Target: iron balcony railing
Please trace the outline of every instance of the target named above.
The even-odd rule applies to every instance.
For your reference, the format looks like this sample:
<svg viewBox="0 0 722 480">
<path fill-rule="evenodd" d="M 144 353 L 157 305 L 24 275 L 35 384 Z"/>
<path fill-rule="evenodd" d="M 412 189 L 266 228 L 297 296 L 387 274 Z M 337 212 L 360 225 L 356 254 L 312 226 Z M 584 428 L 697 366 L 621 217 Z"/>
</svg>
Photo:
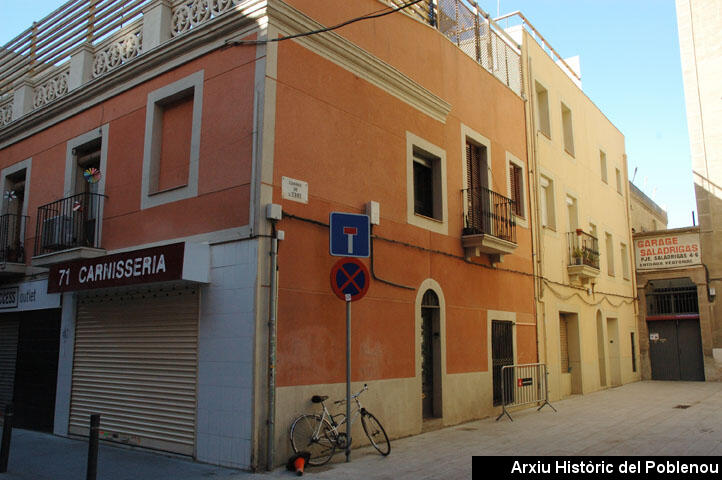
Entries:
<svg viewBox="0 0 722 480">
<path fill-rule="evenodd" d="M 682 287 L 664 288 L 656 289 L 652 292 L 646 294 L 647 302 L 647 315 L 657 315 L 672 314 L 676 315 L 683 314 L 699 314 L 697 290 L 695 286 L 690 287 Z"/>
<path fill-rule="evenodd" d="M 5 214 L 0 216 L 0 263 L 25 263 L 24 241 L 26 228 L 27 216 L 14 214 Z"/>
<path fill-rule="evenodd" d="M 100 248 L 100 235 L 99 222 L 101 218 L 103 203 L 105 196 L 94 193 L 80 193 L 39 207 L 36 229 L 34 256 L 80 247 Z"/>
<path fill-rule="evenodd" d="M 462 190 L 463 197 L 466 205 L 464 222 L 463 235 L 487 234 L 516 244 L 516 224 L 513 212 L 513 200 L 503 196 L 484 187 L 477 187 Z"/>
<path fill-rule="evenodd" d="M 569 258 L 569 265 L 586 265 L 599 270 L 599 251 L 597 238 L 579 229 L 574 232 L 568 232 Z"/>
</svg>

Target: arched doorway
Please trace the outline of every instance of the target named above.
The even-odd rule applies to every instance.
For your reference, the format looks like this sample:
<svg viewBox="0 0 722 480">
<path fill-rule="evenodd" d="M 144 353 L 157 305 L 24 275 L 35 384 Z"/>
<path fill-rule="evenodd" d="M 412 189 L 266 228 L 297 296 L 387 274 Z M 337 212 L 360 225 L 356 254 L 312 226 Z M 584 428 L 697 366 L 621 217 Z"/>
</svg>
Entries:
<svg viewBox="0 0 722 480">
<path fill-rule="evenodd" d="M 421 303 L 421 353 L 422 415 L 423 419 L 438 418 L 442 416 L 442 392 L 441 388 L 442 378 L 442 369 L 441 362 L 442 358 L 441 343 L 441 308 L 438 296 L 432 289 L 427 289 L 423 295 Z"/>
</svg>

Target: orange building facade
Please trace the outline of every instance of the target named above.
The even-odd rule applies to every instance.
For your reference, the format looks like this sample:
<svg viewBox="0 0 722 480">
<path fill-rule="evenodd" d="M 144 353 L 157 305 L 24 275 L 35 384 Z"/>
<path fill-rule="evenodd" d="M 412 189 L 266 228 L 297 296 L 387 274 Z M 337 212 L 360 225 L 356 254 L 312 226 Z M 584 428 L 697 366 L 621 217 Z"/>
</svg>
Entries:
<svg viewBox="0 0 722 480">
<path fill-rule="evenodd" d="M 375 12 L 394 3 L 371 0 L 348 2 L 231 0 L 215 2 L 204 17 L 189 2 L 145 1 L 133 21 L 110 33 L 86 26 L 98 38 L 69 50 L 66 57 L 23 70 L 7 58 L 0 65 L 0 163 L 4 184 L 2 293 L 28 299 L 33 287 L 35 302 L 12 302 L 0 315 L 0 325 L 14 360 L 0 369 L 0 403 L 14 402 L 26 419 L 44 415 L 44 424 L 27 426 L 64 435 L 87 435 L 88 414 L 98 412 L 107 440 L 188 455 L 200 461 L 255 470 L 283 463 L 290 453 L 288 430 L 296 415 L 313 409 L 312 394 L 342 398 L 345 382 L 345 304 L 330 291 L 329 213 L 373 213 L 371 257 L 362 260 L 374 274 L 366 297 L 352 305 L 352 389 L 369 384 L 363 403 L 382 420 L 391 439 L 500 412 L 498 369 L 503 365 L 538 362 L 525 125 L 518 46 L 477 13 L 477 33 L 469 38 L 448 26 L 448 13 L 422 4 L 321 34 L 316 30 Z M 28 364 L 22 345 L 47 343 L 58 354 L 40 366 Z M 22 58 L 34 39 L 30 30 L 4 48 Z M 49 28 L 80 8 L 69 3 L 39 24 Z M 54 402 L 28 407 L 22 402 L 42 391 Z M 31 371 L 43 371 L 44 384 L 31 385 L 25 380 Z"/>
</svg>

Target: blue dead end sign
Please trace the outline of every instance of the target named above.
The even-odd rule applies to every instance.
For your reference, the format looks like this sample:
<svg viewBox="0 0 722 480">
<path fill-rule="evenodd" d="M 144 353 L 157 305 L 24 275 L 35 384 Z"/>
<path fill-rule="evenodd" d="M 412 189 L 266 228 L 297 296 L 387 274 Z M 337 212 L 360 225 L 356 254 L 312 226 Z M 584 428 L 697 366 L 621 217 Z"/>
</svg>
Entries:
<svg viewBox="0 0 722 480">
<path fill-rule="evenodd" d="M 356 258 L 342 258 L 337 261 L 332 268 L 330 277 L 332 290 L 341 300 L 346 300 L 346 295 L 350 295 L 350 301 L 360 300 L 366 293 L 369 287 L 370 281 L 370 275 L 368 269 L 361 261 Z"/>
<path fill-rule="evenodd" d="M 331 212 L 330 217 L 330 253 L 332 256 L 355 257 L 369 257 L 370 251 L 370 223 L 368 215 L 337 212 Z"/>
</svg>

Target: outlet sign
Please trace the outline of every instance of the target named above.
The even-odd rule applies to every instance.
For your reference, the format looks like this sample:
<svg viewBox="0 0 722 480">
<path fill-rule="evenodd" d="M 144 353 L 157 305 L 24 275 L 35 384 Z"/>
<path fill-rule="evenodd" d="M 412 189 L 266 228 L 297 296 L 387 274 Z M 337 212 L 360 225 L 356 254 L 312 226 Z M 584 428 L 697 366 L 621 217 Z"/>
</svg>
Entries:
<svg viewBox="0 0 722 480">
<path fill-rule="evenodd" d="M 652 235 L 640 237 L 634 239 L 635 249 L 636 267 L 639 271 L 691 266 L 701 264 L 699 233 L 693 232 L 685 233 Z"/>
<path fill-rule="evenodd" d="M 60 294 L 47 294 L 47 279 L 43 279 L 20 283 L 20 284 L 5 286 L 0 289 L 0 311 L 5 312 L 23 311 L 56 308 L 60 308 Z"/>
</svg>

